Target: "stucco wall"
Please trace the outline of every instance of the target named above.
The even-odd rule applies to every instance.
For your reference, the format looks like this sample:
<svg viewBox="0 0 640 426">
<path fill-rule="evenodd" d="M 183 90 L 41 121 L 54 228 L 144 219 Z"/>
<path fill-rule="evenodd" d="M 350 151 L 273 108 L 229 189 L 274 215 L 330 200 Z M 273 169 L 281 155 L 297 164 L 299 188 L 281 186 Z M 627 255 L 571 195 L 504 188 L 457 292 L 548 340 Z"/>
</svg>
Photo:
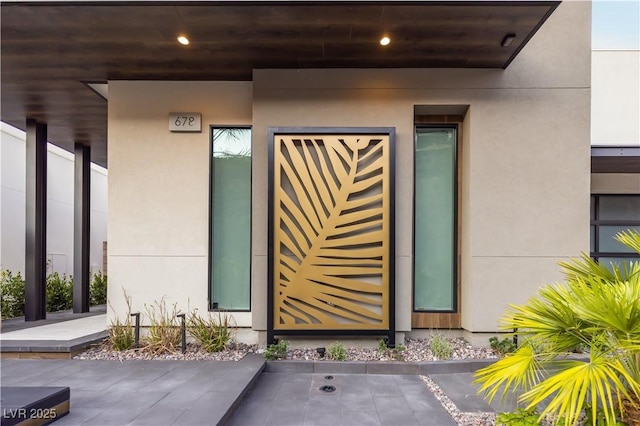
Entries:
<svg viewBox="0 0 640 426">
<path fill-rule="evenodd" d="M 183 312 L 189 308 L 207 312 L 209 160 L 209 125 L 251 125 L 251 82 L 150 82 L 110 81 L 109 86 L 108 137 L 109 155 L 109 300 L 122 317 L 126 312 L 123 290 L 131 297 L 134 311 L 146 312 L 144 306 L 164 298 L 169 308 L 175 303 Z M 168 128 L 169 112 L 201 112 L 202 133 L 171 133 Z M 236 317 L 237 325 L 248 325 L 248 315 Z"/>
<path fill-rule="evenodd" d="M 25 256 L 25 208 L 26 168 L 25 157 L 26 149 L 24 132 L 3 123 L 0 128 L 1 150 L 0 235 L 0 267 L 24 274 Z M 47 243 L 48 271 L 69 275 L 73 274 L 73 246 L 74 158 L 73 154 L 49 144 L 47 158 Z M 104 168 L 91 164 L 91 218 L 90 241 L 90 268 L 93 273 L 103 269 L 103 242 L 107 237 L 107 172 Z"/>
</svg>

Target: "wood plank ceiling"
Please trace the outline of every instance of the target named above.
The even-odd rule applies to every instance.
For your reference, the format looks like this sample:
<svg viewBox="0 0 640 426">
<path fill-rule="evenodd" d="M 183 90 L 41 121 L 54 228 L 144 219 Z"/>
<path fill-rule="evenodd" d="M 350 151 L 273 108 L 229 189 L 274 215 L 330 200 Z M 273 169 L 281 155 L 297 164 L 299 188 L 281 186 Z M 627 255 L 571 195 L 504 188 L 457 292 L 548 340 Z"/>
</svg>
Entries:
<svg viewBox="0 0 640 426">
<path fill-rule="evenodd" d="M 25 129 L 25 118 L 33 118 L 48 124 L 48 140 L 72 152 L 74 141 L 92 145 L 92 161 L 107 167 L 107 102 L 83 83 L 123 79 L 130 80 L 251 80 L 254 68 L 506 68 L 557 6 L 559 1 L 437 2 L 320 2 L 272 1 L 254 2 L 214 1 L 204 2 L 50 2 L 3 2 L 1 8 L 1 120 L 21 129 Z M 175 41 L 182 32 L 190 37 L 191 44 L 185 48 Z M 382 48 L 378 42 L 382 34 L 390 34 L 392 44 Z M 517 35 L 510 46 L 502 47 L 501 42 L 508 33 Z"/>
</svg>

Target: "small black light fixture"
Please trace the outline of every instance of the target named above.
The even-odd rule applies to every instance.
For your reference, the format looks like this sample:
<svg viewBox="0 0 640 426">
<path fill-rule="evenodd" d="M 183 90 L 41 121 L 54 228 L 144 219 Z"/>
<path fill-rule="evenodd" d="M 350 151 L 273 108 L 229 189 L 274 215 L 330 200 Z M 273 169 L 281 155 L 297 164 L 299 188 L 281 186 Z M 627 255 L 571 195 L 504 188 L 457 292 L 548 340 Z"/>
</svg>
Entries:
<svg viewBox="0 0 640 426">
<path fill-rule="evenodd" d="M 501 46 L 504 47 L 509 47 L 512 43 L 514 40 L 516 36 L 517 35 L 513 33 L 509 33 L 502 39 Z"/>
<path fill-rule="evenodd" d="M 326 349 L 323 347 L 319 347 L 315 350 L 317 350 L 318 355 L 322 358 L 326 357 L 325 356 Z"/>
</svg>

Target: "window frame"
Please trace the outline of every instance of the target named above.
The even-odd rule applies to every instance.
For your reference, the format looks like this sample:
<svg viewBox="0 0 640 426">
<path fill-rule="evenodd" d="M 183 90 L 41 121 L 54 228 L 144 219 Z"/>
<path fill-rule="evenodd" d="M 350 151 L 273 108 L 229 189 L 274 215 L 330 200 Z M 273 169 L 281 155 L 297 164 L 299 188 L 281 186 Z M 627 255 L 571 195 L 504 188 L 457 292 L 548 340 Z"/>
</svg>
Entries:
<svg viewBox="0 0 640 426">
<path fill-rule="evenodd" d="M 427 116 L 426 119 L 414 125 L 413 164 L 413 175 L 412 250 L 412 298 L 411 305 L 412 319 L 412 328 L 460 328 L 460 312 L 461 287 L 460 282 L 460 263 L 459 259 L 460 253 L 460 220 L 461 172 L 460 168 L 462 131 L 462 117 L 455 117 L 451 120 L 431 120 Z M 416 251 L 416 237 L 415 233 L 417 213 L 416 208 L 416 195 L 417 191 L 416 180 L 416 157 L 418 133 L 420 129 L 453 129 L 455 133 L 454 164 L 453 225 L 453 260 L 452 283 L 453 309 L 447 310 L 416 310 L 415 301 L 416 282 L 415 277 Z"/>
<path fill-rule="evenodd" d="M 253 137 L 253 130 L 251 125 L 217 125 L 211 124 L 209 127 L 209 160 L 208 223 L 208 251 L 207 306 L 209 312 L 251 312 L 252 296 L 252 244 L 253 222 L 253 149 L 251 150 L 249 183 L 251 190 L 249 204 L 250 215 L 249 238 L 249 309 L 240 309 L 218 308 L 218 302 L 213 301 L 213 291 L 215 283 L 213 281 L 213 239 L 214 235 L 213 216 L 214 178 L 215 174 L 214 149 L 214 131 L 217 129 L 247 129 L 251 132 L 250 136 Z"/>
<path fill-rule="evenodd" d="M 599 227 L 606 226 L 640 227 L 640 220 L 603 220 L 599 219 L 600 211 L 600 199 L 608 197 L 623 197 L 640 198 L 640 194 L 617 194 L 609 193 L 605 194 L 597 193 L 590 196 L 590 233 L 592 226 L 594 233 L 593 238 L 594 246 L 590 248 L 590 257 L 597 261 L 601 258 L 622 258 L 631 260 L 640 259 L 640 254 L 631 252 L 604 252 L 599 250 L 600 246 Z"/>
</svg>

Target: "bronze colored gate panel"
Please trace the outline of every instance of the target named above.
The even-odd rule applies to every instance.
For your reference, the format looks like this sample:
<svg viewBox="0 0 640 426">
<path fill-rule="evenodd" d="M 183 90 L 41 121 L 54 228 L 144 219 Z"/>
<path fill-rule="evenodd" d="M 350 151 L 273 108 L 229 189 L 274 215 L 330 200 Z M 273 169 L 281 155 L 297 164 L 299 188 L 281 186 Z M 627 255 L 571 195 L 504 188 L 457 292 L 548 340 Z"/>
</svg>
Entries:
<svg viewBox="0 0 640 426">
<path fill-rule="evenodd" d="M 272 130 L 271 160 L 270 289 L 270 331 L 277 334 L 314 334 L 313 331 L 356 332 L 390 333 L 393 329 L 393 178 L 393 128 L 370 133 L 362 129 L 342 129 L 342 133 L 325 132 L 319 128 L 313 133 L 297 130 L 298 134 Z"/>
</svg>

